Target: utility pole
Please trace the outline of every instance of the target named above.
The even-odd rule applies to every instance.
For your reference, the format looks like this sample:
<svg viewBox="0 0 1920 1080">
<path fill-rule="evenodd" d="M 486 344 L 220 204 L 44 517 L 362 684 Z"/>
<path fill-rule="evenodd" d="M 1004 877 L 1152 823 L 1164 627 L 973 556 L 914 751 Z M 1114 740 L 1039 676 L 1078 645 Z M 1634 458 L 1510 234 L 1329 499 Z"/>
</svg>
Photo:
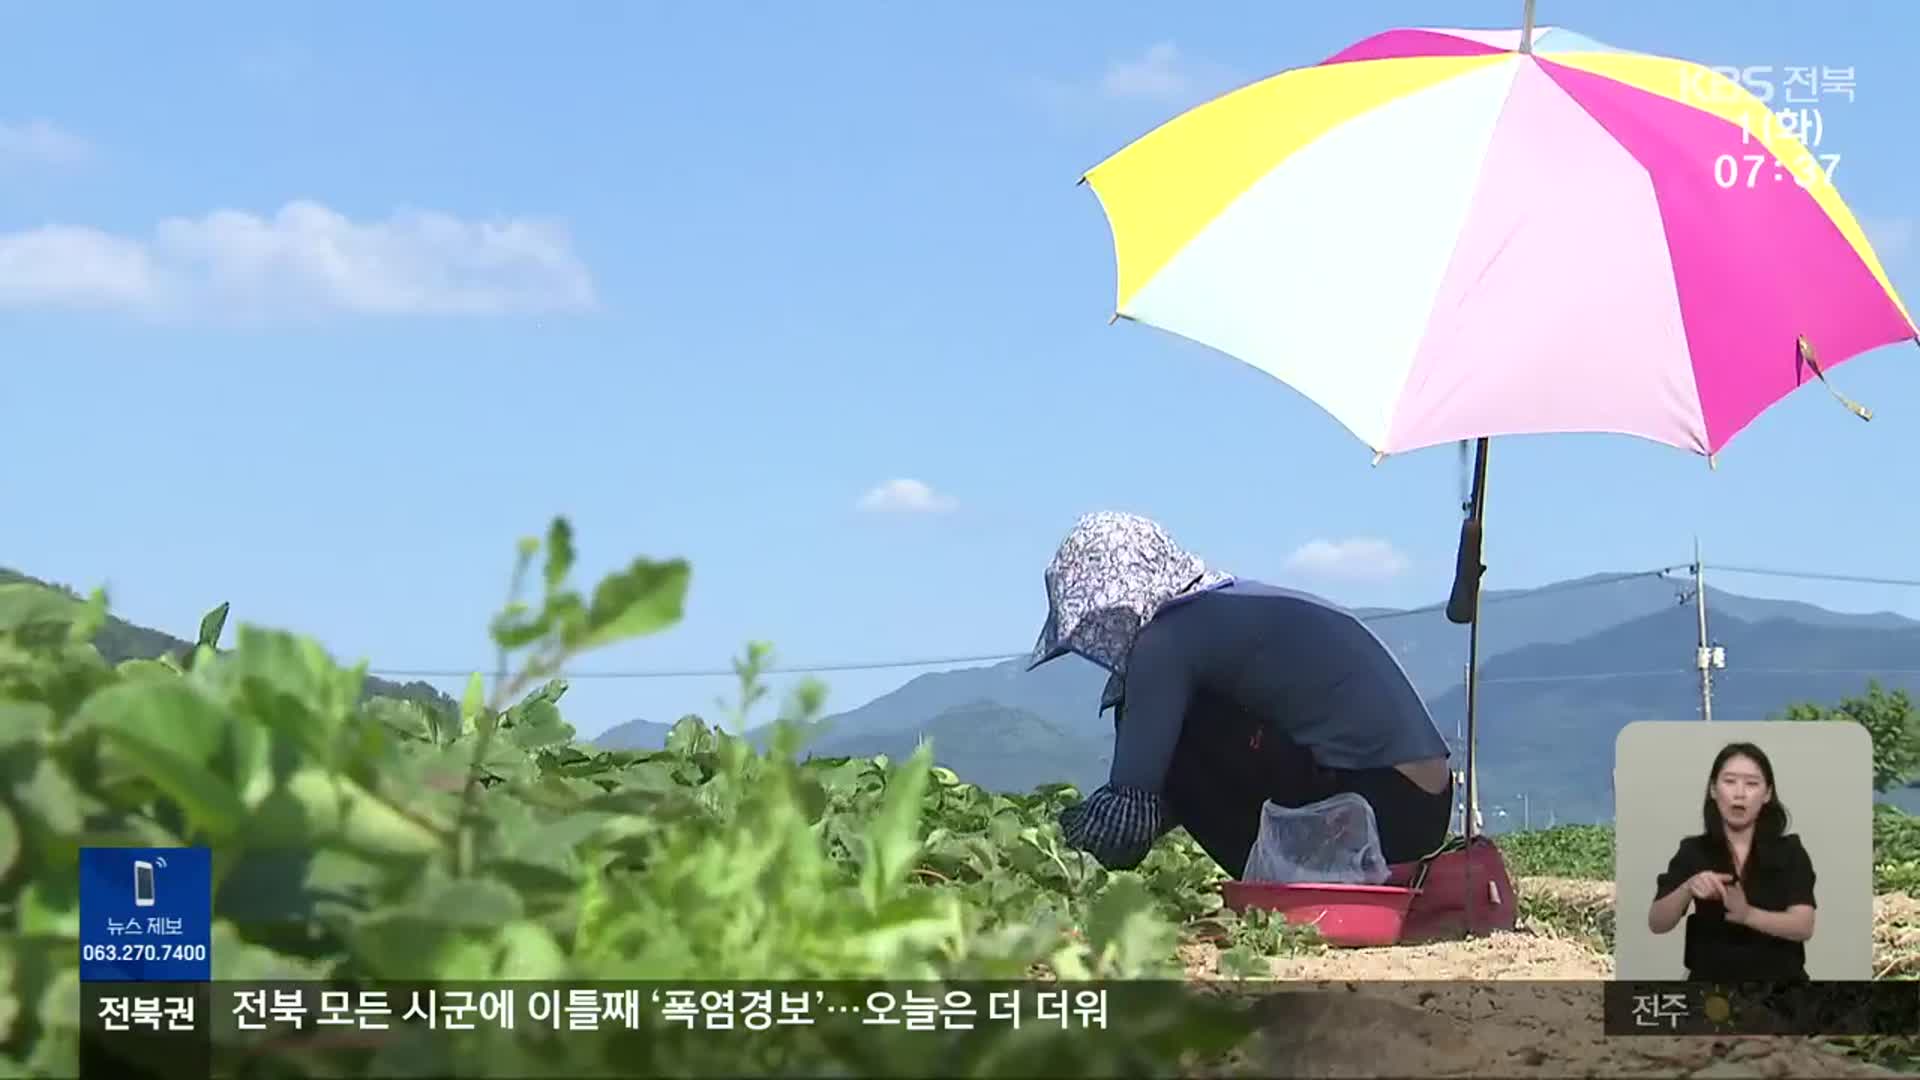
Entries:
<svg viewBox="0 0 1920 1080">
<path fill-rule="evenodd" d="M 1463 791 L 1461 818 L 1463 835 L 1479 835 L 1485 826 L 1478 796 L 1478 775 L 1456 769 L 1453 774 L 1456 791 Z M 1457 723 L 1456 738 L 1463 746 L 1466 742 L 1464 729 Z M 1471 662 L 1465 669 L 1465 678 L 1470 686 L 1474 676 Z"/>
<path fill-rule="evenodd" d="M 1696 651 L 1696 665 L 1700 674 L 1701 685 L 1702 717 L 1704 722 L 1712 722 L 1712 671 L 1725 667 L 1725 652 L 1723 648 L 1711 645 L 1708 633 L 1703 563 L 1701 558 L 1699 540 L 1695 536 L 1693 572 L 1694 580 L 1694 597 L 1698 620 L 1698 639 Z"/>
</svg>

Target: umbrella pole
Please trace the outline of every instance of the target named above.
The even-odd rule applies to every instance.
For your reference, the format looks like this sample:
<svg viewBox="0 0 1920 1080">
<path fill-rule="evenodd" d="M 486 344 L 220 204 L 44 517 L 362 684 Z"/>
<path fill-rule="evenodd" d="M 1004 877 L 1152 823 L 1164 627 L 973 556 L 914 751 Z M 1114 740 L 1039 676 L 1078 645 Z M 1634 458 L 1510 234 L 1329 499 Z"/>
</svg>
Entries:
<svg viewBox="0 0 1920 1080">
<path fill-rule="evenodd" d="M 1466 908 L 1468 934 L 1472 933 L 1475 898 L 1471 872 L 1471 850 L 1478 834 L 1477 765 L 1477 668 L 1480 615 L 1480 583 L 1486 568 L 1482 562 L 1482 526 L 1490 439 L 1483 437 L 1477 440 L 1472 482 L 1466 517 L 1462 524 L 1454 584 L 1447 608 L 1449 621 L 1469 626 L 1468 661 L 1466 679 L 1466 786 L 1463 828 L 1469 853 Z"/>
</svg>

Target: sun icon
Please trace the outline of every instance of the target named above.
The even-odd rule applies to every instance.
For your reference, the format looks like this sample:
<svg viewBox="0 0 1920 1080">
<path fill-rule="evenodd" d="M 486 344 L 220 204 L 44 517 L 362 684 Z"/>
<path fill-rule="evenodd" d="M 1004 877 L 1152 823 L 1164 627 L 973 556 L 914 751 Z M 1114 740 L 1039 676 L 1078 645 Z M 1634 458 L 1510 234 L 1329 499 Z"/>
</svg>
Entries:
<svg viewBox="0 0 1920 1080">
<path fill-rule="evenodd" d="M 1723 988 L 1716 986 L 1705 992 L 1702 1005 L 1704 1017 L 1716 1026 L 1723 1026 L 1733 1019 L 1733 1009 L 1730 997 Z"/>
</svg>

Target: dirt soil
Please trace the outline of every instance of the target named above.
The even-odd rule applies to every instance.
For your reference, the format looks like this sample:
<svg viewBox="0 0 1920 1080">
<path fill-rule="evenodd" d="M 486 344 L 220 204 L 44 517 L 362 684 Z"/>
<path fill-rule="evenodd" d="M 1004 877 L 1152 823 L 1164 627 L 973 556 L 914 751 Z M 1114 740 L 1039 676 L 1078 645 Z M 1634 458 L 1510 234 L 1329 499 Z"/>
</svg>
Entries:
<svg viewBox="0 0 1920 1080">
<path fill-rule="evenodd" d="M 1789 1038 L 1605 1037 L 1600 981 L 1612 978 L 1614 961 L 1579 936 L 1525 923 L 1517 931 L 1464 942 L 1376 949 L 1333 949 L 1314 955 L 1275 958 L 1274 976 L 1305 992 L 1276 994 L 1261 1033 L 1226 1069 L 1202 1075 L 1280 1075 L 1328 1077 L 1455 1076 L 1520 1077 L 1888 1077 L 1900 1074 L 1849 1060 L 1813 1041 Z M 1920 969 L 1920 902 L 1905 896 L 1880 897 L 1876 907 L 1876 965 L 1887 974 Z M 1524 878 L 1515 885 L 1524 896 L 1551 897 L 1557 906 L 1601 910 L 1611 907 L 1611 883 Z M 1215 947 L 1195 944 L 1182 951 L 1190 979 L 1218 979 Z M 1486 985 L 1495 980 L 1534 980 L 1527 989 Z"/>
</svg>

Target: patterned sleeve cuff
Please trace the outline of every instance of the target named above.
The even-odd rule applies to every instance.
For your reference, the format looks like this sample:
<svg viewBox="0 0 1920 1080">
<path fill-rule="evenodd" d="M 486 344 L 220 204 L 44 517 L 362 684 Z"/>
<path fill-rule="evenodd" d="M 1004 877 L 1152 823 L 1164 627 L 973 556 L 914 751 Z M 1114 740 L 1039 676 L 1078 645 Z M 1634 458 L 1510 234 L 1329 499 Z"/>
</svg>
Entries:
<svg viewBox="0 0 1920 1080">
<path fill-rule="evenodd" d="M 1109 870 L 1132 869 L 1145 859 L 1155 841 L 1175 827 L 1170 808 L 1158 793 L 1132 788 L 1115 788 L 1109 785 L 1095 791 L 1081 804 L 1069 808 L 1061 814 L 1061 823 L 1068 845 L 1092 855 Z"/>
</svg>

